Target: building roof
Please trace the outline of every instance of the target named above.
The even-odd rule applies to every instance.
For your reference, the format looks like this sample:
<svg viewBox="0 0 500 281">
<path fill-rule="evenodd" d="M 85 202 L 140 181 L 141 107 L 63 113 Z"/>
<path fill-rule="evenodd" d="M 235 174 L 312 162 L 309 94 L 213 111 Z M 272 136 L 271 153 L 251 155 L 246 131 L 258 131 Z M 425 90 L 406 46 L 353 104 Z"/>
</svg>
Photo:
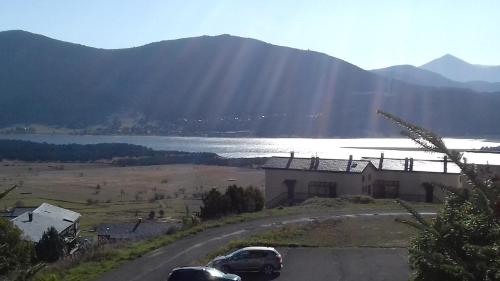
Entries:
<svg viewBox="0 0 500 281">
<path fill-rule="evenodd" d="M 175 227 L 179 227 L 178 224 L 169 223 L 143 222 L 142 221 L 134 232 L 133 230 L 137 223 L 113 223 L 101 224 L 96 227 L 96 229 L 98 236 L 105 236 L 111 239 L 144 239 L 149 238 L 160 235 L 166 234 L 170 228 Z"/>
<path fill-rule="evenodd" d="M 53 227 L 60 233 L 75 223 L 81 216 L 79 213 L 45 203 L 44 203 L 31 212 L 26 212 L 17 217 L 12 220 L 13 224 L 23 231 L 24 237 L 34 242 L 38 242 L 41 238 L 44 232 L 45 232 L 51 227 Z M 29 220 L 29 213 L 33 214 L 32 221 Z"/>
<path fill-rule="evenodd" d="M 352 160 L 352 161 L 345 159 L 333 159 L 309 158 L 271 157 L 262 168 L 267 169 L 277 169 L 300 170 L 305 170 L 327 172 L 347 172 L 348 170 L 352 173 L 362 173 L 367 166 L 370 165 L 370 161 L 366 160 Z M 350 162 L 350 169 L 348 169 L 348 165 Z"/>
<path fill-rule="evenodd" d="M 444 173 L 444 160 L 425 160 L 413 159 L 413 171 L 416 172 L 440 173 Z M 405 159 L 384 158 L 382 162 L 382 170 L 391 171 L 405 171 Z M 458 174 L 462 171 L 455 163 L 447 161 L 447 173 L 452 174 Z M 363 159 L 369 160 L 377 169 L 379 168 L 380 158 L 363 157 Z M 410 160 L 408 158 L 408 166 Z"/>
</svg>

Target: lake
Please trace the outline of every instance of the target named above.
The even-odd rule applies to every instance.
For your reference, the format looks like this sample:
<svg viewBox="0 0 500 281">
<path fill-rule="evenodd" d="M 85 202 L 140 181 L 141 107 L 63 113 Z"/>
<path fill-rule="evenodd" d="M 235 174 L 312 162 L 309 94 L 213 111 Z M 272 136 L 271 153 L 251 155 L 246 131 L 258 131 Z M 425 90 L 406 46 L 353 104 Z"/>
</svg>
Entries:
<svg viewBox="0 0 500 281">
<path fill-rule="evenodd" d="M 294 151 L 297 157 L 305 157 L 318 156 L 322 158 L 347 158 L 352 154 L 354 158 L 367 157 L 378 157 L 382 151 L 386 157 L 402 158 L 407 157 L 422 159 L 440 159 L 442 155 L 420 151 L 415 151 L 416 146 L 411 140 L 402 138 L 368 138 L 346 139 L 292 138 L 227 138 L 205 137 L 180 137 L 158 136 L 106 136 L 84 135 L 46 135 L 36 134 L 34 135 L 0 135 L 0 139 L 14 139 L 61 144 L 75 143 L 80 144 L 113 143 L 125 143 L 141 145 L 158 150 L 171 150 L 193 152 L 213 152 L 225 157 L 253 157 L 284 156 L 289 155 L 290 151 Z M 500 146 L 500 142 L 489 141 L 481 139 L 466 139 L 446 138 L 445 141 L 448 147 L 454 149 L 476 149 L 486 146 Z M 465 153 L 470 162 L 481 163 L 500 164 L 500 155 L 487 153 Z"/>
</svg>

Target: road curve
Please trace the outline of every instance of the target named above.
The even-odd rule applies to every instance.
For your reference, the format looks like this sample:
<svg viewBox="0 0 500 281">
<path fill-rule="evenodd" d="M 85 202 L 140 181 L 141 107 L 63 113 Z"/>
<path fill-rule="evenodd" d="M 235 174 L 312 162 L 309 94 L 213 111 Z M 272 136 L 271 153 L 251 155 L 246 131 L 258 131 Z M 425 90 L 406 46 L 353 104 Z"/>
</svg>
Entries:
<svg viewBox="0 0 500 281">
<path fill-rule="evenodd" d="M 364 217 L 377 216 L 404 216 L 409 214 L 404 212 L 391 212 L 363 213 L 316 214 L 305 214 L 275 217 L 260 219 L 236 224 L 232 224 L 206 230 L 198 234 L 181 239 L 171 244 L 153 251 L 133 261 L 127 262 L 117 268 L 101 276 L 97 281 L 164 281 L 172 269 L 179 266 L 189 265 L 192 261 L 202 259 L 209 253 L 225 245 L 232 240 L 245 238 L 263 231 L 289 224 L 310 222 L 316 220 Z M 421 215 L 435 215 L 435 213 L 429 212 L 422 212 Z"/>
</svg>

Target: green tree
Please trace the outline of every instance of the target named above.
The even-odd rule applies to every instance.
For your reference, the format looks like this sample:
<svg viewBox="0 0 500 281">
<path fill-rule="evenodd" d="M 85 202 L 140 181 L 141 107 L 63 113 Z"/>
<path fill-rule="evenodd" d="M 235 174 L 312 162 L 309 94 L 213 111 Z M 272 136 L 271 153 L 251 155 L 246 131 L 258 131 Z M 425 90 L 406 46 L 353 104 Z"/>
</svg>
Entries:
<svg viewBox="0 0 500 281">
<path fill-rule="evenodd" d="M 223 195 L 216 189 L 212 188 L 202 199 L 203 204 L 200 209 L 200 216 L 203 218 L 213 218 L 227 213 L 227 212 L 230 207 L 230 201 L 227 196 Z"/>
<path fill-rule="evenodd" d="M 31 260 L 34 254 L 33 245 L 29 242 L 21 239 L 22 232 L 9 221 L 0 217 L 0 275 L 6 276 L 11 280 L 24 280 L 35 274 L 42 266 L 31 266 Z M 15 185 L 10 188 L 0 193 L 0 200 L 6 196 L 17 187 Z"/>
<path fill-rule="evenodd" d="M 62 257 L 64 253 L 64 243 L 59 235 L 58 231 L 54 227 L 50 227 L 42 236 L 42 237 L 35 247 L 37 257 L 40 261 L 49 262 L 53 262 L 57 261 L 61 257 Z"/>
<path fill-rule="evenodd" d="M 33 248 L 31 243 L 21 239 L 22 232 L 9 221 L 2 218 L 0 218 L 0 275 L 5 274 L 9 271 L 17 270 L 25 267 L 30 264 L 33 253 Z"/>
<path fill-rule="evenodd" d="M 247 210 L 246 198 L 245 190 L 241 187 L 239 187 L 235 185 L 230 185 L 226 190 L 225 195 L 229 198 L 230 204 L 230 211 L 233 212 L 239 213 L 246 212 Z"/>
<path fill-rule="evenodd" d="M 397 201 L 412 214 L 416 221 L 398 220 L 419 229 L 419 233 L 411 242 L 409 249 L 410 261 L 414 280 L 440 280 L 459 281 L 486 280 L 491 281 L 500 280 L 500 188 L 497 182 L 480 177 L 475 171 L 473 166 L 462 161 L 462 154 L 448 149 L 441 138 L 428 130 L 416 126 L 388 113 L 379 111 L 380 114 L 389 119 L 404 129 L 402 133 L 430 152 L 443 153 L 449 159 L 460 167 L 471 188 L 467 189 L 459 189 L 434 183 L 429 183 L 444 190 L 446 194 L 443 208 L 438 214 L 436 218 L 430 221 L 426 220 L 411 207 L 403 201 Z"/>
</svg>

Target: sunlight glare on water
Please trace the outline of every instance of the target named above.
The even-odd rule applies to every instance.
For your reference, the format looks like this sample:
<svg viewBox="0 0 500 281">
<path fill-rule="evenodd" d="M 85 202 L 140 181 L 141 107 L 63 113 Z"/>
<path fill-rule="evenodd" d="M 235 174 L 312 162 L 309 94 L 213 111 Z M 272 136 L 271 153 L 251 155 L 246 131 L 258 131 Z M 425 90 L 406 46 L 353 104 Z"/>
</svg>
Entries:
<svg viewBox="0 0 500 281">
<path fill-rule="evenodd" d="M 412 157 L 416 159 L 442 159 L 442 155 L 423 151 L 416 151 L 417 145 L 408 139 L 400 138 L 373 138 L 339 139 L 286 138 L 227 138 L 205 137 L 176 137 L 154 136 L 102 136 L 68 135 L 5 135 L 0 137 L 6 139 L 17 139 L 58 144 L 66 144 L 71 143 L 84 144 L 107 143 L 127 143 L 141 145 L 158 150 L 169 150 L 193 152 L 213 152 L 225 157 L 255 157 L 288 156 L 291 150 L 295 152 L 296 157 L 306 157 L 317 156 L 323 158 L 337 158 L 344 159 L 352 155 L 356 159 L 363 157 L 379 157 L 382 151 L 386 157 L 399 158 Z M 477 149 L 488 146 L 500 146 L 500 142 L 493 142 L 480 139 L 458 139 L 448 138 L 444 140 L 450 149 Z M 500 164 L 500 154 L 478 153 L 466 153 L 465 155 L 470 162 L 481 163 Z"/>
</svg>

